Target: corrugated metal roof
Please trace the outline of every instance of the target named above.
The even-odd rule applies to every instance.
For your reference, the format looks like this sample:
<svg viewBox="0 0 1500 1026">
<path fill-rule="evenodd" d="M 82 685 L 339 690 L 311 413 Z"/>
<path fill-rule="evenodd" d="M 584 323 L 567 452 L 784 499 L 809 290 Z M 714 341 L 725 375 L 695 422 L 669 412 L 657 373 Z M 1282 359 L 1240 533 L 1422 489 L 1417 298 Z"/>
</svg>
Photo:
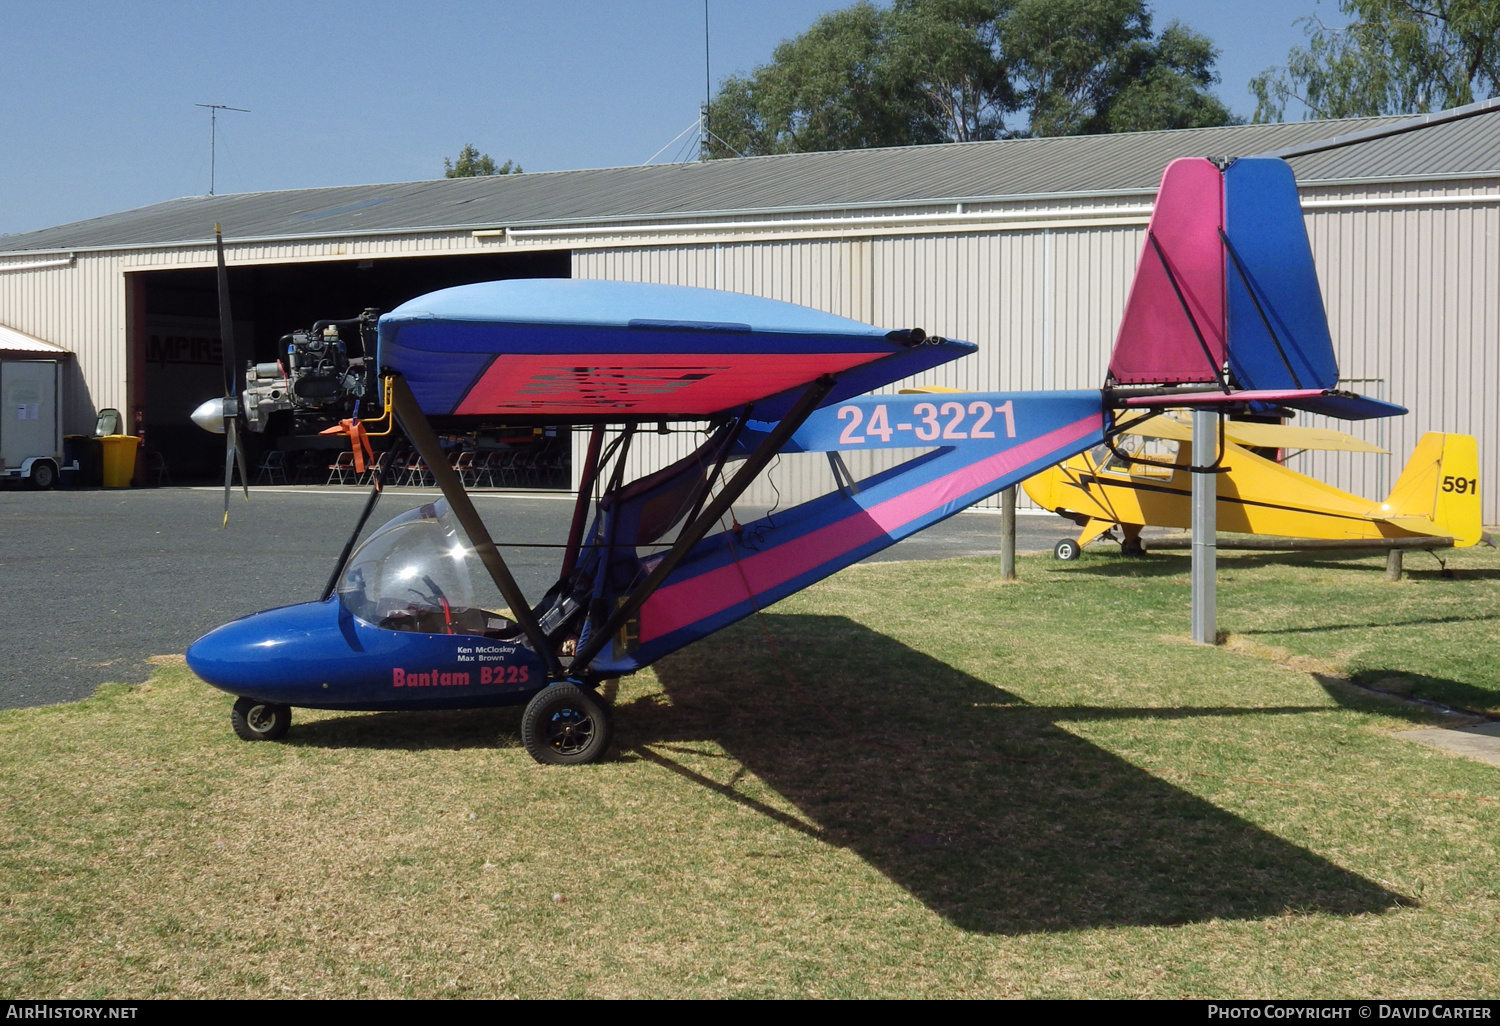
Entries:
<svg viewBox="0 0 1500 1026">
<path fill-rule="evenodd" d="M 19 331 L 0 324 L 0 353 L 19 352 L 61 357 L 70 355 L 66 349 Z"/>
<path fill-rule="evenodd" d="M 212 225 L 219 221 L 230 239 L 322 238 L 415 231 L 574 224 L 803 210 L 841 210 L 884 206 L 1154 190 L 1166 163 L 1181 156 L 1248 155 L 1399 120 L 1386 118 L 1312 122 L 780 155 L 704 162 L 184 198 L 81 222 L 0 239 L 0 252 L 63 250 L 203 243 L 212 240 Z M 1500 117 L 1491 114 L 1293 160 L 1300 181 L 1439 177 L 1500 171 Z"/>
</svg>

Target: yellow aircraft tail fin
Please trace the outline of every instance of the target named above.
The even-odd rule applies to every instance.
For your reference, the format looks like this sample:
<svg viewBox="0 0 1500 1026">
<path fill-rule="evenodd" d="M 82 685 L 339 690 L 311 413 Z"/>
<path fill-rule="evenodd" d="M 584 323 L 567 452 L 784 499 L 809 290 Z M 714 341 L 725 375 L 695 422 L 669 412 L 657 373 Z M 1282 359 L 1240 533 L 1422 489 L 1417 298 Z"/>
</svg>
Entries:
<svg viewBox="0 0 1500 1026">
<path fill-rule="evenodd" d="M 1452 536 L 1456 547 L 1472 546 L 1482 539 L 1477 442 L 1474 436 L 1428 432 L 1422 437 L 1387 499 L 1371 514 L 1382 521 L 1421 517 Z"/>
</svg>

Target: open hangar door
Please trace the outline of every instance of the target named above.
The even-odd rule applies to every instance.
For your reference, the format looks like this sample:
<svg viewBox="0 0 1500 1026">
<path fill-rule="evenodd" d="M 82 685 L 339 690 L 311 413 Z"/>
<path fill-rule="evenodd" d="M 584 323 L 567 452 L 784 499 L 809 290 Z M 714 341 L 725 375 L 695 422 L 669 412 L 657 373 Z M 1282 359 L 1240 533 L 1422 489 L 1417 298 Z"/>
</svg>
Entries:
<svg viewBox="0 0 1500 1026">
<path fill-rule="evenodd" d="M 386 312 L 417 296 L 446 287 L 500 279 L 571 276 L 571 253 L 566 250 L 521 254 L 466 255 L 255 265 L 228 268 L 236 338 L 242 360 L 271 363 L 283 355 L 278 340 L 292 331 L 310 328 L 318 320 L 353 318 L 371 306 Z M 207 269 L 134 272 L 129 287 L 140 300 L 140 316 L 133 321 L 129 344 L 140 384 L 134 391 L 136 408 L 143 410 L 145 448 L 161 453 L 175 481 L 222 478 L 223 440 L 192 424 L 190 414 L 202 401 L 222 395 L 222 365 L 215 270 Z M 249 432 L 247 451 L 253 465 L 277 440 Z"/>
</svg>

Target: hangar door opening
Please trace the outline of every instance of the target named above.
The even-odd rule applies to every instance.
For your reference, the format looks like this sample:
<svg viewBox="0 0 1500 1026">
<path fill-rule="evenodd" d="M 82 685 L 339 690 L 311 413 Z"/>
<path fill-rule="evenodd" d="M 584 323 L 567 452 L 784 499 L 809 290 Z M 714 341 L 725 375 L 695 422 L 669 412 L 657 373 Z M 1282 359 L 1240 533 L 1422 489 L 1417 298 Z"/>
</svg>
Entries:
<svg viewBox="0 0 1500 1026">
<path fill-rule="evenodd" d="M 269 364 L 285 358 L 282 337 L 323 320 L 353 318 L 369 307 L 386 312 L 413 298 L 441 288 L 502 279 L 571 276 L 571 253 L 566 250 L 535 253 L 442 256 L 228 267 L 236 340 L 242 360 Z M 222 395 L 222 361 L 214 269 L 133 272 L 128 286 L 142 307 L 128 339 L 135 373 L 134 405 L 142 413 L 146 449 L 161 453 L 175 482 L 222 477 L 223 439 L 192 424 L 190 414 L 201 402 Z M 264 434 L 251 433 L 246 446 L 253 467 L 271 449 L 282 449 L 291 463 L 300 465 L 304 482 L 326 474 L 332 451 L 348 446 L 343 438 L 295 435 L 289 415 L 277 414 Z M 527 428 L 508 443 L 525 450 L 538 471 L 519 483 L 542 487 L 567 487 L 571 472 L 567 433 L 531 438 Z"/>
</svg>

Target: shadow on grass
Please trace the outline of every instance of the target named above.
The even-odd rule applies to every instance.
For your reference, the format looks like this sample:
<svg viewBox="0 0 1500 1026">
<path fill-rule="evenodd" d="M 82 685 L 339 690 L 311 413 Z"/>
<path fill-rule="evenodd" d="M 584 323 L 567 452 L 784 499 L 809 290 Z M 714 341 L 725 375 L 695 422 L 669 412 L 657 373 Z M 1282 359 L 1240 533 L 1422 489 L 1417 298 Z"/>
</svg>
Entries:
<svg viewBox="0 0 1500 1026">
<path fill-rule="evenodd" d="M 1385 567 L 1368 561 L 1372 557 L 1384 555 L 1384 550 L 1351 550 L 1258 552 L 1218 549 L 1217 555 L 1218 568 L 1222 571 L 1257 569 L 1272 566 L 1302 566 L 1310 569 L 1359 571 L 1383 574 Z M 1152 553 L 1149 549 L 1144 556 L 1125 556 L 1105 551 L 1096 552 L 1086 551 L 1086 558 L 1076 565 L 1053 567 L 1054 571 L 1081 573 L 1101 577 L 1151 577 L 1188 576 L 1191 555 L 1186 549 Z M 1435 561 L 1412 565 L 1418 556 L 1429 556 L 1424 550 L 1411 550 L 1406 553 L 1404 576 L 1417 580 L 1483 580 L 1500 579 L 1500 569 L 1451 567 Z"/>
<path fill-rule="evenodd" d="M 831 844 L 847 847 L 963 930 L 1003 934 L 1264 917 L 1290 911 L 1356 915 L 1414 903 L 1212 805 L 1067 732 L 1058 722 L 1125 716 L 1162 717 L 1296 714 L 1305 710 L 1040 708 L 842 617 L 769 616 L 781 656 L 797 684 L 789 684 L 750 633 L 724 644 L 693 646 L 656 666 L 672 704 L 644 700 L 619 708 L 616 720 L 620 747 Z M 817 825 L 814 830 L 683 763 L 702 740 L 713 740 Z"/>
<path fill-rule="evenodd" d="M 293 726 L 281 743 L 294 747 L 384 749 L 415 751 L 507 747 L 519 747 L 521 705 L 457 710 L 427 711 L 359 712 L 300 723 L 298 713 L 294 713 Z"/>
<path fill-rule="evenodd" d="M 1354 630 L 1366 630 L 1389 627 L 1425 626 L 1443 624 L 1491 621 L 1500 619 L 1496 614 L 1480 614 L 1469 616 L 1423 617 L 1383 622 L 1362 621 L 1351 623 L 1332 624 L 1304 627 L 1279 627 L 1242 629 L 1234 632 L 1243 635 L 1310 634 Z"/>
<path fill-rule="evenodd" d="M 1330 695 L 1345 705 L 1354 705 L 1345 696 L 1352 689 L 1363 695 L 1369 695 L 1372 702 L 1380 702 L 1379 711 L 1388 714 L 1404 715 L 1415 722 L 1429 722 L 1432 714 L 1410 704 L 1412 699 L 1491 719 L 1500 711 L 1500 690 L 1480 687 L 1452 679 L 1434 677 L 1405 670 L 1362 667 L 1353 672 L 1351 682 L 1318 674 L 1312 674 Z M 1403 704 L 1392 708 L 1392 702 Z"/>
</svg>

